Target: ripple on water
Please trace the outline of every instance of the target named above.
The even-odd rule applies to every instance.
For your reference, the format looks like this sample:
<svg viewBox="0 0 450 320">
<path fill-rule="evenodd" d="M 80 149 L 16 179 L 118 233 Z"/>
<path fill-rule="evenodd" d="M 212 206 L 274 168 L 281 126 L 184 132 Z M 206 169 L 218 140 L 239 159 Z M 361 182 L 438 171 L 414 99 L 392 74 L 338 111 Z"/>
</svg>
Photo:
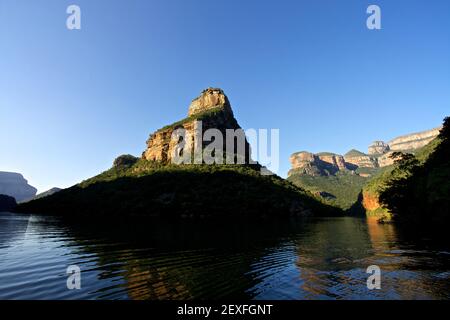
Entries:
<svg viewBox="0 0 450 320">
<path fill-rule="evenodd" d="M 365 224 L 364 219 L 342 218 L 312 220 L 298 226 L 231 229 L 219 233 L 203 228 L 160 225 L 148 228 L 127 230 L 87 229 L 65 224 L 52 218 L 0 214 L 0 299 L 215 299 L 223 297 L 265 299 L 449 299 L 450 255 L 447 248 L 432 249 L 428 246 L 412 245 L 410 240 L 403 245 L 390 227 Z M 377 263 L 382 269 L 382 290 L 368 291 L 366 284 L 367 278 L 366 267 Z M 74 263 L 82 269 L 82 290 L 68 290 L 66 268 Z"/>
</svg>

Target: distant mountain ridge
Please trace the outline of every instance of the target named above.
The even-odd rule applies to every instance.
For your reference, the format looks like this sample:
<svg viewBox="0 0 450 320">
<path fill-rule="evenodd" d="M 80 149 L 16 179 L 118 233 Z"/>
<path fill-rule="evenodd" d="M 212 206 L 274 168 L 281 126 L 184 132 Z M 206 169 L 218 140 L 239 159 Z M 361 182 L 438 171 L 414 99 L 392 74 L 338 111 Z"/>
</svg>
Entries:
<svg viewBox="0 0 450 320">
<path fill-rule="evenodd" d="M 369 198 L 366 191 L 361 196 L 361 192 L 373 175 L 377 180 L 380 172 L 385 172 L 389 173 L 394 161 L 391 156 L 395 152 L 415 153 L 425 147 L 439 135 L 440 128 L 401 136 L 393 139 L 386 143 L 382 141 L 374 141 L 368 148 L 368 154 L 353 149 L 343 155 L 327 152 L 323 152 L 315 154 L 305 151 L 297 152 L 291 155 L 290 160 L 292 167 L 288 174 L 288 181 L 315 194 L 326 203 L 339 207 L 345 210 L 350 210 L 358 200 L 359 197 L 363 197 L 363 204 L 366 210 L 372 211 L 380 206 L 375 199 Z"/>
<path fill-rule="evenodd" d="M 380 168 L 392 165 L 393 161 L 390 157 L 393 152 L 413 152 L 421 148 L 429 143 L 439 135 L 441 127 L 433 129 L 401 136 L 393 139 L 387 143 L 380 141 L 374 141 L 368 148 L 368 153 L 366 154 L 358 150 L 352 149 L 344 155 L 341 155 L 329 152 L 323 152 L 315 154 L 305 151 L 297 152 L 291 155 L 290 160 L 292 167 L 288 174 L 289 176 L 293 174 L 324 175 L 334 174 L 338 171 L 347 170 L 355 170 L 358 168 Z"/>
<path fill-rule="evenodd" d="M 15 198 L 16 202 L 21 202 L 26 201 L 31 199 L 35 196 L 37 192 L 36 188 L 28 184 L 28 181 L 20 173 L 8 172 L 4 172 L 0 171 L 0 194 L 7 195 Z"/>
</svg>

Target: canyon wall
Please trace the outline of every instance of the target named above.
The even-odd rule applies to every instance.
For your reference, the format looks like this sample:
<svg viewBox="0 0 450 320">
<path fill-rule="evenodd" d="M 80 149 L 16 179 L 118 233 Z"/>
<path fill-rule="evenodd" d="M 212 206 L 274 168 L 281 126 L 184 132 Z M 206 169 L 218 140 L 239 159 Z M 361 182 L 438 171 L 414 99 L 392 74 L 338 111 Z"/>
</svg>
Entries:
<svg viewBox="0 0 450 320">
<path fill-rule="evenodd" d="M 431 130 L 406 135 L 398 137 L 386 143 L 382 141 L 374 141 L 368 148 L 368 154 L 353 149 L 346 153 L 344 156 L 327 152 L 314 154 L 306 151 L 298 152 L 291 155 L 290 160 L 292 168 L 288 175 L 295 174 L 306 174 L 315 176 L 320 175 L 332 175 L 339 171 L 354 170 L 361 168 L 368 168 L 375 169 L 392 165 L 394 160 L 390 158 L 393 152 L 399 151 L 402 152 L 412 152 L 426 145 L 439 135 L 440 128 L 436 128 Z M 370 174 L 364 173 L 358 173 L 363 176 L 370 176 Z"/>
</svg>

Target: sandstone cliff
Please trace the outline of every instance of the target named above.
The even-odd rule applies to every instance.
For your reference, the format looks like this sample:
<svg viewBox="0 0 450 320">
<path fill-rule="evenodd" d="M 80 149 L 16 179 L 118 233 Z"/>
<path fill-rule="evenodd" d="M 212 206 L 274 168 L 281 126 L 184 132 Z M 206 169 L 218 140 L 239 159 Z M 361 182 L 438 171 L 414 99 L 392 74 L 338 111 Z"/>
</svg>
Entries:
<svg viewBox="0 0 450 320">
<path fill-rule="evenodd" d="M 416 150 L 426 145 L 438 136 L 441 129 L 441 127 L 417 133 L 410 134 L 398 137 L 388 142 L 391 150 L 396 151 L 403 151 L 403 152 Z"/>
<path fill-rule="evenodd" d="M 28 184 L 28 182 L 22 175 L 18 173 L 8 172 L 0 172 L 0 194 L 2 194 L 14 197 L 17 202 L 20 202 L 32 199 L 36 195 L 37 189 Z"/>
<path fill-rule="evenodd" d="M 395 138 L 388 143 L 381 141 L 376 141 L 371 144 L 368 149 L 368 154 L 352 149 L 343 156 L 327 152 L 315 154 L 305 151 L 295 153 L 291 155 L 290 160 L 293 169 L 288 174 L 296 173 L 305 174 L 316 176 L 319 175 L 328 175 L 333 174 L 339 171 L 351 170 L 355 170 L 359 168 L 371 168 L 373 169 L 385 167 L 393 164 L 393 160 L 390 157 L 394 151 L 413 152 L 421 148 L 426 145 L 438 136 L 440 128 L 407 135 Z M 363 177 L 367 173 L 361 173 Z"/>
<path fill-rule="evenodd" d="M 308 152 L 304 151 L 302 152 L 298 152 L 291 155 L 290 160 L 293 169 L 289 173 L 289 175 L 296 173 L 305 174 L 313 176 L 325 176 L 334 174 L 338 171 L 347 169 L 346 164 L 343 157 L 339 155 L 329 153 L 325 153 L 315 154 Z"/>
<path fill-rule="evenodd" d="M 178 160 L 183 153 L 191 154 L 193 158 L 197 156 L 212 142 L 203 138 L 205 131 L 209 129 L 214 129 L 219 130 L 223 137 L 222 150 L 233 154 L 235 162 L 246 163 L 250 162 L 250 147 L 241 128 L 234 117 L 228 98 L 221 89 L 215 88 L 208 88 L 202 92 L 198 98 L 194 99 L 189 107 L 188 117 L 171 125 L 165 127 L 151 134 L 147 142 L 147 148 L 142 155 L 143 159 L 167 163 L 174 163 L 176 157 Z M 236 136 L 229 136 L 236 142 L 240 140 L 242 148 L 238 148 L 237 144 L 233 150 L 226 150 L 227 138 L 227 129 L 235 130 Z M 185 137 L 180 137 L 177 133 L 181 129 L 185 130 Z M 182 150 L 179 149 L 179 143 L 184 140 L 184 146 Z M 196 163 L 195 159 L 191 160 Z"/>
</svg>

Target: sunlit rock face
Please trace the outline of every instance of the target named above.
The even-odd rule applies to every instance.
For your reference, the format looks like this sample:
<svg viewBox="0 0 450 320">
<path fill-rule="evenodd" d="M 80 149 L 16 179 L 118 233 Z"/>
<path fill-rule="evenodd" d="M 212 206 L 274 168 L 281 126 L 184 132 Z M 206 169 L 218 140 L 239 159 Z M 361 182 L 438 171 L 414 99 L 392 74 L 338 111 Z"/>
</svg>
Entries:
<svg viewBox="0 0 450 320">
<path fill-rule="evenodd" d="M 229 101 L 223 90 L 216 88 L 209 88 L 201 92 L 200 96 L 193 100 L 189 108 L 188 114 L 188 118 L 167 126 L 151 134 L 147 142 L 147 147 L 142 156 L 143 159 L 165 163 L 174 163 L 174 158 L 179 156 L 179 144 L 181 140 L 184 140 L 183 152 L 187 152 L 193 155 L 200 153 L 212 142 L 203 138 L 206 130 L 211 129 L 217 129 L 221 134 L 223 138 L 222 145 L 222 150 L 225 152 L 233 153 L 237 164 L 239 158 L 239 163 L 250 163 L 250 146 L 245 138 L 245 134 L 242 130 L 241 135 L 236 141 L 240 140 L 242 148 L 239 148 L 236 144 L 233 150 L 226 150 L 227 136 L 227 129 L 235 130 L 239 134 L 240 127 L 237 121 L 234 117 Z M 177 133 L 181 128 L 185 133 L 184 139 L 177 139 Z"/>
<path fill-rule="evenodd" d="M 381 141 L 376 141 L 371 144 L 368 149 L 368 154 L 352 149 L 343 156 L 328 152 L 315 154 L 304 151 L 295 153 L 291 155 L 290 160 L 292 167 L 290 174 L 296 173 L 314 175 L 328 175 L 338 171 L 349 170 L 354 170 L 358 168 L 370 168 L 374 169 L 388 166 L 393 164 L 394 160 L 390 157 L 394 151 L 411 152 L 423 147 L 437 137 L 441 128 L 437 128 L 431 130 L 410 134 L 395 138 L 388 143 Z M 368 175 L 364 173 L 359 175 Z"/>
<path fill-rule="evenodd" d="M 350 152 L 345 155 L 344 156 L 345 163 L 348 165 L 352 165 L 356 167 L 372 168 L 376 168 L 379 166 L 378 163 L 377 158 L 364 154 L 361 152 L 355 153 L 357 152 Z"/>
<path fill-rule="evenodd" d="M 409 151 L 418 149 L 426 145 L 438 136 L 441 129 L 441 127 L 417 133 L 410 134 L 398 137 L 388 142 L 390 149 L 394 151 Z"/>
<path fill-rule="evenodd" d="M 369 146 L 368 150 L 368 154 L 371 155 L 376 155 L 383 154 L 389 151 L 390 149 L 389 145 L 382 141 L 375 141 Z"/>
<path fill-rule="evenodd" d="M 345 163 L 343 156 L 334 154 L 324 153 L 315 154 L 308 152 L 304 151 L 302 152 L 298 152 L 291 155 L 290 160 L 293 169 L 289 173 L 289 175 L 294 173 L 301 174 L 306 174 L 314 176 L 325 175 L 331 175 L 335 173 L 340 170 L 344 170 L 348 169 Z"/>
<path fill-rule="evenodd" d="M 231 109 L 230 104 L 227 97 L 224 93 L 222 89 L 216 88 L 210 88 L 203 90 L 200 96 L 193 100 L 189 107 L 188 116 L 190 116 L 204 112 L 215 108 L 220 106 L 224 108 L 228 112 L 232 113 Z"/>
<path fill-rule="evenodd" d="M 32 199 L 36 195 L 37 189 L 28 184 L 28 182 L 22 175 L 18 173 L 8 172 L 0 172 L 0 194 L 7 195 L 15 198 L 16 202 L 21 202 Z"/>
<path fill-rule="evenodd" d="M 342 170 L 347 169 L 346 166 L 343 156 L 335 154 L 318 154 L 319 159 L 327 163 L 332 166 L 337 168 L 338 170 Z"/>
</svg>

